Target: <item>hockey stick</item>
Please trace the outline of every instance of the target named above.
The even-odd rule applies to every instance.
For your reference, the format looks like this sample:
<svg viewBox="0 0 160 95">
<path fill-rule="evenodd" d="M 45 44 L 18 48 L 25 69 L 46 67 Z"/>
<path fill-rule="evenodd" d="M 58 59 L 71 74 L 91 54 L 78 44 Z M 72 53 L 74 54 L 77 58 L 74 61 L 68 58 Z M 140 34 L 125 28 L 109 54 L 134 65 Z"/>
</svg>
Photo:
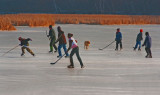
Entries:
<svg viewBox="0 0 160 95">
<path fill-rule="evenodd" d="M 52 65 L 56 64 L 65 54 L 61 56 L 58 60 L 53 63 L 49 63 Z"/>
<path fill-rule="evenodd" d="M 111 45 L 111 44 L 115 42 L 114 40 L 113 42 L 112 42 L 108 45 L 103 48 L 99 48 L 99 50 L 102 50 L 106 48 Z"/>
<path fill-rule="evenodd" d="M 46 31 L 46 35 L 49 39 L 47 32 L 47 29 Z"/>
<path fill-rule="evenodd" d="M 8 51 L 1 56 L 4 56 L 5 55 L 19 46 L 18 44 L 17 46 L 16 46 Z"/>
</svg>

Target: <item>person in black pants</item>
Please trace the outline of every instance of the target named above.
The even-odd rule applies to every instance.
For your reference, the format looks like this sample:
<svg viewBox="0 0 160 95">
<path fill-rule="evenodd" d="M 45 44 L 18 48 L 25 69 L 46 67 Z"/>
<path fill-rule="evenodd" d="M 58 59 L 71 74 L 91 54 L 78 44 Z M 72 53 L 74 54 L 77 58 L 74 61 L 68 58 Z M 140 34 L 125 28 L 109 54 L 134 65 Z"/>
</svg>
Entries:
<svg viewBox="0 0 160 95">
<path fill-rule="evenodd" d="M 122 50 L 122 35 L 120 31 L 120 28 L 117 28 L 116 37 L 115 39 L 116 43 L 116 49 L 115 49 L 117 52 L 118 48 L 118 44 L 120 44 L 120 50 Z"/>
<path fill-rule="evenodd" d="M 75 53 L 79 62 L 80 62 L 81 68 L 84 68 L 84 66 L 79 54 L 79 48 L 77 44 L 77 42 L 72 36 L 74 35 L 70 33 L 68 33 L 69 44 L 69 48 L 67 49 L 67 53 L 72 47 L 72 50 L 70 54 L 70 65 L 68 65 L 68 68 L 74 68 L 73 58 L 72 58 Z"/>
<path fill-rule="evenodd" d="M 148 58 L 152 58 L 151 48 L 152 42 L 150 35 L 149 37 L 149 32 L 147 32 L 145 33 L 146 37 L 145 40 L 142 46 L 145 46 L 145 48 L 147 55 L 144 57 Z"/>
</svg>

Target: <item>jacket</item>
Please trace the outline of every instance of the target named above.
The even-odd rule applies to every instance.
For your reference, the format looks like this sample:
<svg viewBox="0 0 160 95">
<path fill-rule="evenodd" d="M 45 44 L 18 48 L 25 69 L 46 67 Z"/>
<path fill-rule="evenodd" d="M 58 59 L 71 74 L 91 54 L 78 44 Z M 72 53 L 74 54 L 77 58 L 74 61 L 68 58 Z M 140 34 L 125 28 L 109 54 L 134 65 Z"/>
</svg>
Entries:
<svg viewBox="0 0 160 95">
<path fill-rule="evenodd" d="M 146 36 L 143 46 L 144 44 L 146 48 L 151 48 L 152 42 L 151 37 L 150 36 Z"/>
<path fill-rule="evenodd" d="M 61 32 L 58 32 L 58 38 L 59 44 L 67 44 L 64 32 L 63 31 L 59 31 Z"/>
<path fill-rule="evenodd" d="M 56 35 L 54 29 L 50 29 L 49 32 L 49 37 L 52 39 L 56 40 Z"/>
<path fill-rule="evenodd" d="M 122 40 L 122 36 L 121 32 L 116 32 L 116 36 L 115 40 L 117 41 L 121 41 Z"/>
<path fill-rule="evenodd" d="M 136 41 L 140 41 L 143 40 L 142 33 L 140 32 L 137 36 L 137 37 Z"/>
</svg>

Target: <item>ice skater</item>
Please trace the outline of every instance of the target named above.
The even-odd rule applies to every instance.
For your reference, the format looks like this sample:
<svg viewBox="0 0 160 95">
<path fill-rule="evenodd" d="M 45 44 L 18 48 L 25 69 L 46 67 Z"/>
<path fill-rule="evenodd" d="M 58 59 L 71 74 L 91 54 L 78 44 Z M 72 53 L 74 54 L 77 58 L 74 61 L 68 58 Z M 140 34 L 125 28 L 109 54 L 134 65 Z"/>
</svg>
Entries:
<svg viewBox="0 0 160 95">
<path fill-rule="evenodd" d="M 138 52 L 139 51 L 141 51 L 141 42 L 143 39 L 143 33 L 142 35 L 143 29 L 140 29 L 140 31 L 138 35 L 137 34 L 136 44 L 134 48 L 133 46 L 134 50 L 133 48 L 134 52 L 137 48 L 139 44 Z"/>
<path fill-rule="evenodd" d="M 117 28 L 116 37 L 115 39 L 116 43 L 116 49 L 114 50 L 118 51 L 118 44 L 120 44 L 120 50 L 122 50 L 122 33 L 120 32 L 120 28 Z"/>
<path fill-rule="evenodd" d="M 49 53 L 53 53 L 53 46 L 55 50 L 54 52 L 57 52 L 57 46 L 55 45 L 56 35 L 54 29 L 53 30 L 52 25 L 49 25 L 49 35 L 46 36 L 49 37 L 50 41 L 50 49 Z"/>
<path fill-rule="evenodd" d="M 69 33 L 68 34 L 69 44 L 69 48 L 67 49 L 67 53 L 72 47 L 72 50 L 70 54 L 70 65 L 68 65 L 68 68 L 74 68 L 73 57 L 73 56 L 75 53 L 79 62 L 80 62 L 81 68 L 84 68 L 84 66 L 79 54 L 79 48 L 77 44 L 77 41 L 73 38 L 73 34 Z"/>
<path fill-rule="evenodd" d="M 25 53 L 25 48 L 31 55 L 35 56 L 35 55 L 29 47 L 29 45 L 28 41 L 32 41 L 32 39 L 28 38 L 27 39 L 20 37 L 17 39 L 22 43 L 18 44 L 23 47 L 21 47 L 22 52 L 21 56 L 23 56 Z"/>
<path fill-rule="evenodd" d="M 63 46 L 64 51 L 66 55 L 65 57 L 67 57 L 65 58 L 69 57 L 69 55 L 67 51 L 66 44 L 67 44 L 65 35 L 60 26 L 57 27 L 58 35 L 58 40 L 57 38 L 56 43 L 59 42 L 58 51 L 59 55 L 56 57 L 59 57 L 57 58 L 62 57 L 61 49 Z"/>
<path fill-rule="evenodd" d="M 147 55 L 144 57 L 148 58 L 152 58 L 151 48 L 152 42 L 150 35 L 149 37 L 149 32 L 146 32 L 145 35 L 146 35 L 145 40 L 142 46 L 145 46 L 145 48 Z"/>
</svg>

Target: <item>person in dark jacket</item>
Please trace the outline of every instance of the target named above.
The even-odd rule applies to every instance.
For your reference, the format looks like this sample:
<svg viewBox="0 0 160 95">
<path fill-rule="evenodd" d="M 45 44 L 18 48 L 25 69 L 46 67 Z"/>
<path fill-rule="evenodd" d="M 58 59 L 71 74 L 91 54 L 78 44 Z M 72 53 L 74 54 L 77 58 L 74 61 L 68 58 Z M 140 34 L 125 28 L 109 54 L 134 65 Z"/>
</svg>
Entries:
<svg viewBox="0 0 160 95">
<path fill-rule="evenodd" d="M 145 46 L 145 48 L 147 55 L 144 57 L 148 58 L 152 58 L 151 48 L 152 42 L 150 35 L 149 37 L 149 32 L 147 32 L 145 33 L 146 37 L 145 40 L 142 46 Z"/>
<path fill-rule="evenodd" d="M 120 31 L 120 28 L 117 28 L 116 37 L 115 39 L 116 43 L 116 49 L 114 50 L 118 50 L 118 44 L 120 44 L 120 50 L 122 50 L 122 35 Z"/>
<path fill-rule="evenodd" d="M 143 39 L 143 33 L 142 35 L 143 29 L 140 29 L 140 33 L 137 35 L 136 44 L 134 48 L 133 46 L 134 50 L 136 50 L 138 46 L 139 44 L 139 46 L 138 50 L 141 51 L 141 42 Z"/>
<path fill-rule="evenodd" d="M 49 53 L 52 53 L 53 51 L 53 46 L 55 50 L 54 52 L 57 52 L 57 46 L 55 45 L 56 35 L 54 29 L 53 30 L 52 25 L 49 25 L 49 35 L 46 35 L 49 37 L 50 41 L 50 49 Z"/>
<path fill-rule="evenodd" d="M 35 55 L 29 47 L 29 45 L 28 41 L 33 41 L 29 38 L 25 39 L 26 38 L 19 37 L 18 40 L 22 43 L 18 44 L 23 47 L 21 47 L 22 52 L 21 56 L 23 56 L 25 53 L 25 48 L 31 55 L 35 56 Z"/>
<path fill-rule="evenodd" d="M 62 57 L 61 49 L 63 46 L 64 51 L 66 55 L 65 57 L 69 57 L 69 55 L 67 51 L 66 44 L 67 44 L 64 32 L 62 31 L 60 26 L 57 27 L 58 35 L 58 40 L 57 38 L 56 43 L 59 42 L 58 50 L 59 56 L 56 57 Z"/>
<path fill-rule="evenodd" d="M 69 33 L 68 34 L 69 44 L 69 48 L 67 49 L 67 53 L 72 47 L 72 50 L 70 54 L 70 65 L 68 65 L 68 68 L 74 68 L 73 58 L 72 58 L 75 53 L 79 62 L 80 62 L 81 68 L 84 68 L 84 66 L 79 54 L 79 48 L 77 44 L 77 41 L 73 38 L 73 34 Z"/>
</svg>

